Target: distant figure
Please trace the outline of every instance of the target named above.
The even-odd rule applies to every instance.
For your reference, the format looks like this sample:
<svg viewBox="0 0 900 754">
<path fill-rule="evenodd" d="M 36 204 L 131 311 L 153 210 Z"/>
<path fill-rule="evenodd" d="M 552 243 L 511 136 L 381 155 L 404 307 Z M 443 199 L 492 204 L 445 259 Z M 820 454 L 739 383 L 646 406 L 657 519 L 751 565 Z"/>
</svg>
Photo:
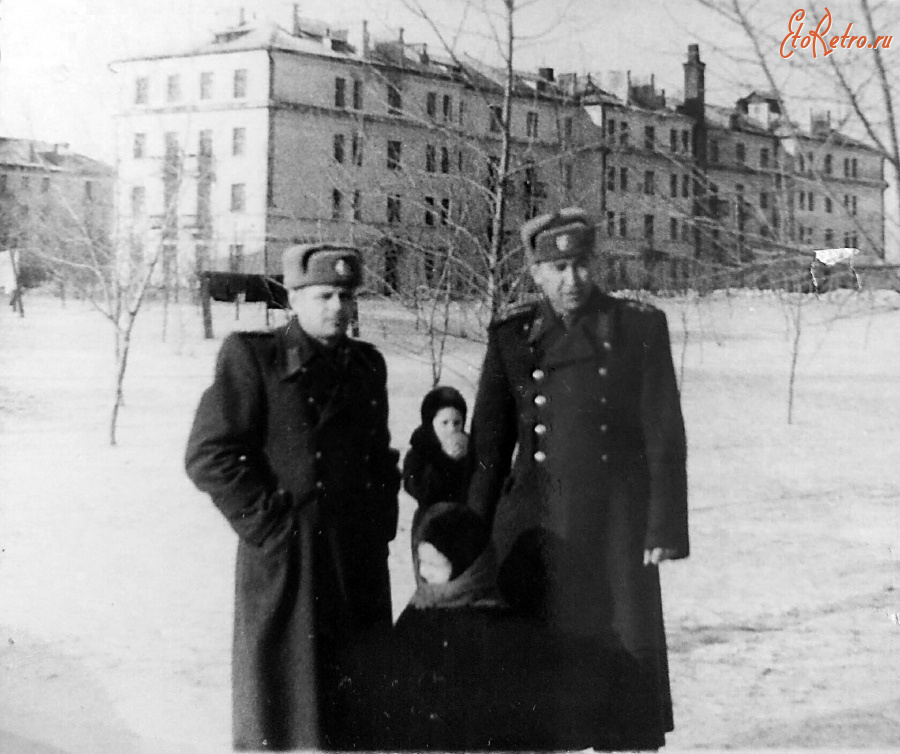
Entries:
<svg viewBox="0 0 900 754">
<path fill-rule="evenodd" d="M 643 707 L 630 748 L 653 749 L 662 746 L 673 722 L 658 567 L 661 561 L 688 556 L 686 439 L 665 314 L 652 306 L 606 295 L 594 283 L 591 268 L 596 233 L 582 209 L 571 208 L 533 218 L 521 230 L 533 278 L 544 295 L 540 301 L 519 307 L 491 324 L 472 420 L 473 475 L 468 503 L 490 523 L 501 569 L 527 531 L 546 531 L 562 545 L 545 555 L 556 577 L 548 583 L 545 596 L 547 616 L 561 631 L 588 638 L 609 623 L 652 681 L 654 704 Z M 541 546 L 532 548 L 535 557 L 541 557 Z"/>
<path fill-rule="evenodd" d="M 212 385 L 202 396 L 188 442 L 185 469 L 195 484 L 209 495 L 238 534 L 233 662 L 233 745 L 238 750 L 279 750 L 341 748 L 344 716 L 339 704 L 335 658 L 366 633 L 378 627 L 389 630 L 392 615 L 387 546 L 397 533 L 398 453 L 390 447 L 385 359 L 373 346 L 346 337 L 355 291 L 362 277 L 359 251 L 335 244 L 291 246 L 284 254 L 284 282 L 294 316 L 288 325 L 272 331 L 233 333 L 222 344 Z"/>
<path fill-rule="evenodd" d="M 459 391 L 449 386 L 438 386 L 427 393 L 422 402 L 420 412 L 421 423 L 414 431 L 410 439 L 410 448 L 403 462 L 403 484 L 405 489 L 418 503 L 417 516 L 422 511 L 439 502 L 465 503 L 470 476 L 470 466 L 468 454 L 469 436 L 464 432 L 468 406 Z"/>
</svg>

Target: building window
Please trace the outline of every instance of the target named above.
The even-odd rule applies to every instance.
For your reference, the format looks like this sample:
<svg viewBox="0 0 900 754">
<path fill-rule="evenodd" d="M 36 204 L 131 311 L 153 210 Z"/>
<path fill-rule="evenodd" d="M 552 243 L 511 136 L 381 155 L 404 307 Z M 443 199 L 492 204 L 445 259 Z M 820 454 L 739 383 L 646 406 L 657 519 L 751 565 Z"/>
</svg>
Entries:
<svg viewBox="0 0 900 754">
<path fill-rule="evenodd" d="M 670 217 L 670 240 L 674 241 L 678 241 L 678 220 L 674 217 Z"/>
<path fill-rule="evenodd" d="M 387 85 L 387 91 L 388 109 L 391 114 L 399 114 L 402 110 L 402 94 L 398 84 L 390 82 Z"/>
<path fill-rule="evenodd" d="M 361 191 L 355 189 L 352 199 L 352 215 L 354 221 L 360 221 L 362 218 L 362 198 Z"/>
<path fill-rule="evenodd" d="M 401 222 L 401 199 L 399 195 L 394 194 L 387 197 L 387 222 L 391 224 L 396 224 Z"/>
<path fill-rule="evenodd" d="M 802 154 L 798 154 L 798 172 L 802 174 L 805 170 L 805 162 L 804 158 Z M 848 169 L 845 161 L 845 176 Z"/>
<path fill-rule="evenodd" d="M 677 197 L 678 193 L 678 174 L 670 174 L 670 196 L 673 198 Z"/>
<path fill-rule="evenodd" d="M 611 211 L 607 211 L 606 216 L 607 221 L 607 225 L 606 229 L 608 237 L 613 237 L 615 230 L 615 212 Z"/>
<path fill-rule="evenodd" d="M 850 177 L 850 159 L 845 157 L 843 161 L 843 175 L 846 179 Z M 801 165 L 800 169 L 802 173 L 802 161 Z M 801 162 L 802 160 L 802 155 L 801 157 Z"/>
<path fill-rule="evenodd" d="M 447 174 L 450 170 L 450 160 L 449 151 L 448 147 L 444 146 L 441 149 L 441 172 Z"/>
<path fill-rule="evenodd" d="M 332 190 L 331 217 L 333 220 L 337 220 L 341 219 L 342 205 L 343 196 L 341 190 L 335 188 Z"/>
<path fill-rule="evenodd" d="M 489 127 L 490 131 L 496 133 L 502 130 L 502 105 L 489 105 L 489 111 L 490 123 Z"/>
<path fill-rule="evenodd" d="M 616 130 L 616 120 L 608 120 L 607 123 L 607 134 L 611 142 L 614 141 Z"/>
<path fill-rule="evenodd" d="M 451 96 L 445 94 L 442 98 L 442 115 L 445 122 L 452 120 L 452 101 Z"/>
<path fill-rule="evenodd" d="M 434 173 L 436 170 L 436 150 L 433 144 L 426 144 L 425 151 L 425 170 L 429 173 Z"/>
<path fill-rule="evenodd" d="M 199 132 L 198 145 L 198 152 L 200 157 L 211 157 L 213 153 L 212 135 L 212 131 L 208 129 L 204 129 Z"/>
<path fill-rule="evenodd" d="M 457 119 L 460 126 L 464 125 L 465 117 L 465 100 L 460 99 L 457 110 Z"/>
<path fill-rule="evenodd" d="M 426 113 L 429 118 L 433 118 L 436 116 L 437 108 L 437 92 L 427 92 L 426 97 Z"/>
<path fill-rule="evenodd" d="M 714 139 L 709 141 L 710 162 L 714 163 L 718 163 L 720 158 L 719 151 L 719 141 L 716 139 Z"/>
<path fill-rule="evenodd" d="M 670 129 L 670 151 L 673 153 L 677 152 L 678 148 L 678 129 Z"/>
<path fill-rule="evenodd" d="M 804 191 L 799 191 L 797 198 L 798 209 L 802 210 L 804 209 L 806 192 Z"/>
<path fill-rule="evenodd" d="M 644 176 L 644 195 L 655 195 L 655 175 L 653 171 L 645 171 Z"/>
<path fill-rule="evenodd" d="M 88 202 L 92 201 L 94 197 L 93 194 L 93 182 L 89 180 L 84 182 L 84 188 L 83 192 L 84 200 Z"/>
<path fill-rule="evenodd" d="M 6 195 L 8 191 L 8 179 L 7 174 L 0 174 L 0 195 Z"/>
<path fill-rule="evenodd" d="M 832 247 L 833 243 L 834 234 L 832 229 L 829 228 L 824 231 L 824 242 L 826 247 Z"/>
<path fill-rule="evenodd" d="M 571 116 L 563 118 L 563 140 L 566 145 L 571 144 L 573 137 L 573 118 Z"/>
<path fill-rule="evenodd" d="M 852 158 L 851 163 L 851 175 L 854 179 L 858 177 L 858 163 L 857 158 Z"/>
<path fill-rule="evenodd" d="M 620 124 L 619 140 L 620 146 L 625 147 L 629 146 L 630 139 L 629 134 L 629 125 L 627 121 L 621 121 Z"/>
<path fill-rule="evenodd" d="M 682 130 L 682 145 L 684 153 L 692 153 L 691 145 L 690 130 Z"/>
<path fill-rule="evenodd" d="M 180 148 L 178 140 L 178 134 L 175 132 L 167 132 L 164 134 L 165 156 L 165 161 L 167 165 L 174 165 L 178 163 L 180 158 Z"/>
<path fill-rule="evenodd" d="M 807 197 L 807 208 L 810 212 L 815 210 L 815 197 L 814 192 L 810 191 Z"/>
<path fill-rule="evenodd" d="M 145 210 L 145 205 L 146 191 L 144 186 L 134 186 L 131 191 L 131 212 L 133 217 L 139 217 L 143 215 Z"/>
<path fill-rule="evenodd" d="M 401 170 L 401 154 L 402 146 L 400 141 L 394 140 L 389 140 L 387 143 L 387 168 L 391 170 Z"/>
<path fill-rule="evenodd" d="M 813 152 L 807 152 L 808 170 L 811 175 L 814 171 L 814 157 Z"/>
<path fill-rule="evenodd" d="M 334 103 L 334 107 L 342 109 L 346 107 L 346 99 L 345 95 L 346 81 L 343 77 L 335 77 Z"/>
<path fill-rule="evenodd" d="M 335 162 L 342 164 L 344 163 L 345 153 L 345 136 L 342 134 L 335 134 L 333 137 L 333 155 Z"/>
<path fill-rule="evenodd" d="M 232 156 L 242 156 L 245 152 L 246 128 L 242 127 L 236 127 L 233 129 L 232 148 Z"/>
<path fill-rule="evenodd" d="M 761 148 L 760 153 L 760 168 L 767 168 L 769 165 L 769 148 Z"/>
<path fill-rule="evenodd" d="M 761 209 L 768 209 L 768 192 L 760 192 L 759 199 L 759 204 Z"/>
<path fill-rule="evenodd" d="M 149 92 L 149 81 L 148 77 L 137 77 L 135 81 L 135 95 L 134 100 L 135 104 L 147 104 Z"/>
<path fill-rule="evenodd" d="M 850 247 L 851 243 L 850 242 L 850 235 L 849 231 L 844 233 L 843 242 L 843 246 L 846 247 Z"/>
<path fill-rule="evenodd" d="M 167 77 L 167 81 L 166 96 L 167 102 L 175 102 L 181 100 L 180 76 L 177 74 L 172 74 Z"/>
<path fill-rule="evenodd" d="M 461 148 L 458 152 L 458 171 L 463 174 L 464 168 L 464 160 L 463 151 Z"/>
<path fill-rule="evenodd" d="M 229 272 L 236 273 L 240 273 L 243 271 L 244 249 L 244 244 L 229 244 Z"/>
<path fill-rule="evenodd" d="M 831 154 L 826 154 L 824 158 L 823 171 L 826 175 L 831 175 L 833 171 L 833 159 Z"/>
<path fill-rule="evenodd" d="M 146 134 L 142 133 L 134 133 L 133 150 L 133 155 L 134 159 L 141 159 L 145 157 L 146 151 Z"/>
<path fill-rule="evenodd" d="M 775 174 L 775 187 L 780 190 L 782 187 L 782 175 L 780 172 Z"/>
<path fill-rule="evenodd" d="M 356 131 L 352 136 L 351 151 L 353 164 L 358 167 L 362 166 L 363 162 L 363 135 Z"/>
<path fill-rule="evenodd" d="M 746 160 L 745 145 L 742 143 L 738 143 L 735 145 L 736 155 L 736 161 L 743 164 Z"/>
<path fill-rule="evenodd" d="M 652 241 L 654 237 L 654 216 L 651 214 L 644 214 L 644 238 L 650 241 Z"/>
<path fill-rule="evenodd" d="M 435 201 L 433 196 L 425 196 L 425 208 L 424 222 L 426 226 L 434 226 L 435 222 Z"/>
<path fill-rule="evenodd" d="M 619 173 L 620 181 L 620 190 L 625 193 L 628 189 L 628 168 L 622 166 Z"/>
<path fill-rule="evenodd" d="M 43 177 L 41 183 L 41 193 L 44 194 L 48 193 L 50 189 L 50 181 L 49 177 Z"/>
<path fill-rule="evenodd" d="M 686 198 L 690 196 L 690 180 L 689 175 L 683 173 L 682 178 L 682 197 Z"/>
<path fill-rule="evenodd" d="M 645 126 L 644 131 L 644 148 L 648 150 L 653 150 L 655 147 L 655 130 L 654 126 Z"/>
<path fill-rule="evenodd" d="M 358 79 L 353 79 L 353 108 L 356 110 L 363 110 L 363 82 Z"/>
<path fill-rule="evenodd" d="M 857 196 L 853 195 L 851 198 L 851 215 L 854 216 L 857 214 Z"/>
<path fill-rule="evenodd" d="M 441 201 L 441 225 L 445 226 L 449 224 L 450 210 L 450 198 L 442 198 Z"/>
<path fill-rule="evenodd" d="M 567 191 L 572 191 L 574 188 L 574 171 L 572 163 L 566 163 L 563 165 L 564 179 L 564 184 Z"/>
<path fill-rule="evenodd" d="M 231 199 L 230 208 L 232 212 L 244 212 L 246 207 L 246 189 L 245 184 L 241 183 L 231 185 Z"/>
<path fill-rule="evenodd" d="M 533 111 L 528 111 L 526 114 L 526 136 L 530 138 L 537 138 L 538 134 L 538 113 Z"/>
<path fill-rule="evenodd" d="M 213 72 L 206 71 L 208 72 L 201 72 L 200 77 L 200 100 L 207 100 L 212 98 L 213 84 Z"/>
<path fill-rule="evenodd" d="M 824 200 L 825 208 L 825 212 L 829 214 L 833 212 L 833 203 L 831 198 L 826 196 Z"/>
<path fill-rule="evenodd" d="M 607 192 L 615 192 L 615 180 L 616 170 L 614 166 L 609 166 L 607 173 Z"/>
<path fill-rule="evenodd" d="M 247 69 L 237 69 L 234 71 L 233 86 L 233 97 L 236 99 L 245 98 L 247 93 Z"/>
<path fill-rule="evenodd" d="M 619 216 L 619 233 L 620 237 L 624 238 L 628 238 L 628 231 L 627 216 L 623 211 Z"/>
</svg>

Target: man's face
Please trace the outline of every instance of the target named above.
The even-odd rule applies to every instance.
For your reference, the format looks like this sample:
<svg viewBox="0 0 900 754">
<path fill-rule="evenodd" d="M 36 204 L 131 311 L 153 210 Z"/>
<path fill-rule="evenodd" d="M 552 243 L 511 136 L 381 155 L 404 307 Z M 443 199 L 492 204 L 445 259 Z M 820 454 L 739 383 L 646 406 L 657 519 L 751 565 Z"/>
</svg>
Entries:
<svg viewBox="0 0 900 754">
<path fill-rule="evenodd" d="M 355 296 L 354 289 L 342 286 L 328 285 L 311 285 L 293 289 L 289 293 L 290 306 L 297 317 L 300 325 L 309 336 L 326 343 L 334 340 L 346 332 L 352 313 Z"/>
<path fill-rule="evenodd" d="M 562 316 L 575 310 L 587 300 L 592 287 L 592 276 L 586 257 L 579 257 L 531 264 L 531 275 L 556 312 Z"/>
</svg>

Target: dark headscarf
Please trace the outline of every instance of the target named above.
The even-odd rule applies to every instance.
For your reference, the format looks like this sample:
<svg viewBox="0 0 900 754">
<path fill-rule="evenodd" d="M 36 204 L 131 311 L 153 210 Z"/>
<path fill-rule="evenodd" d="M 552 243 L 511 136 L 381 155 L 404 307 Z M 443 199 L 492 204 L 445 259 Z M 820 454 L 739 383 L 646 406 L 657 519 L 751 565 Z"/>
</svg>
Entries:
<svg viewBox="0 0 900 754">
<path fill-rule="evenodd" d="M 411 606 L 417 608 L 453 608 L 467 606 L 489 607 L 502 605 L 496 583 L 496 561 L 487 526 L 478 514 L 467 507 L 443 501 L 426 509 L 412 534 L 413 564 L 417 588 L 410 602 Z M 451 581 L 441 584 L 427 584 L 419 574 L 418 545 L 428 541 L 452 563 Z"/>
<path fill-rule="evenodd" d="M 420 412 L 423 426 L 431 427 L 434 418 L 438 411 L 446 407 L 453 407 L 460 411 L 464 424 L 467 416 L 467 404 L 461 393 L 454 388 L 447 386 L 438 386 L 427 393 L 422 402 Z"/>
</svg>

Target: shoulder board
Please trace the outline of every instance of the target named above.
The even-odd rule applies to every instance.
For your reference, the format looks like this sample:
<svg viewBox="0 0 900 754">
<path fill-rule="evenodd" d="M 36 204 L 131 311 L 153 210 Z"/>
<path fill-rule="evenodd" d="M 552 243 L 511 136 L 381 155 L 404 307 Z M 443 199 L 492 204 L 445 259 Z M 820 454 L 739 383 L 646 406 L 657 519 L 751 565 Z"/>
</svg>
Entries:
<svg viewBox="0 0 900 754">
<path fill-rule="evenodd" d="M 384 357 L 376 346 L 366 341 L 351 339 L 349 340 L 351 352 L 372 366 L 384 361 Z"/>
<path fill-rule="evenodd" d="M 495 316 L 488 327 L 494 328 L 508 322 L 534 315 L 538 306 L 538 302 L 527 302 L 509 308 Z"/>
<path fill-rule="evenodd" d="M 634 299 L 618 299 L 623 305 L 628 310 L 647 314 L 661 311 L 660 309 L 650 304 Z"/>
<path fill-rule="evenodd" d="M 242 339 L 258 339 L 273 338 L 275 335 L 275 330 L 249 330 L 247 331 L 235 331 L 230 334 L 233 336 Z"/>
</svg>

